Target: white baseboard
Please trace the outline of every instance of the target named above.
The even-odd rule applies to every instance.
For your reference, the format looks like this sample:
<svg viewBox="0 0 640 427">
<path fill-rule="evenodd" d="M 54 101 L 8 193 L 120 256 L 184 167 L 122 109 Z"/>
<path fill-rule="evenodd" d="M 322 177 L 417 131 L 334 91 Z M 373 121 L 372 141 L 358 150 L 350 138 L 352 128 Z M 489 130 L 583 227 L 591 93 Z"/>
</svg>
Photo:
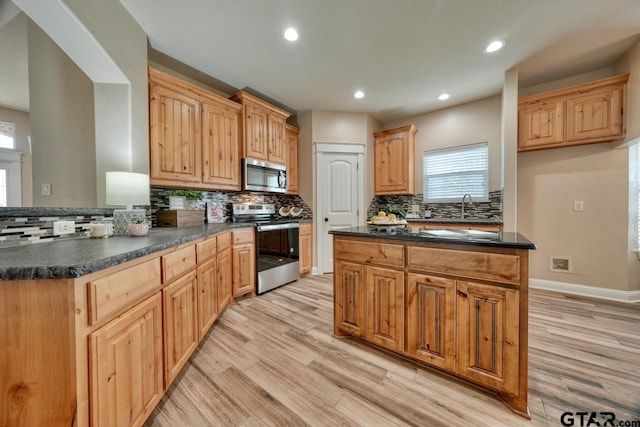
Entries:
<svg viewBox="0 0 640 427">
<path fill-rule="evenodd" d="M 314 266 L 311 271 L 311 275 L 316 275 L 320 274 L 318 272 L 318 268 Z"/>
<path fill-rule="evenodd" d="M 529 283 L 530 288 L 545 290 L 564 293 L 583 296 L 623 302 L 630 303 L 635 303 L 640 302 L 640 290 L 628 291 L 624 291 L 599 287 L 581 285 L 577 284 L 530 278 Z"/>
</svg>

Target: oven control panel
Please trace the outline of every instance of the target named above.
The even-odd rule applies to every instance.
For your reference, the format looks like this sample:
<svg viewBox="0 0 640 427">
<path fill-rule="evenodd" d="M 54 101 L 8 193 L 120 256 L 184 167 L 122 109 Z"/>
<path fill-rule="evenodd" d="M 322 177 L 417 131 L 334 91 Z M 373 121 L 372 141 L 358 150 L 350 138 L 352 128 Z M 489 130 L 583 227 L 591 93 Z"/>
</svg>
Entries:
<svg viewBox="0 0 640 427">
<path fill-rule="evenodd" d="M 241 216 L 246 215 L 275 215 L 275 204 L 271 204 L 265 203 L 266 204 L 246 203 L 233 203 L 232 206 L 233 215 Z"/>
</svg>

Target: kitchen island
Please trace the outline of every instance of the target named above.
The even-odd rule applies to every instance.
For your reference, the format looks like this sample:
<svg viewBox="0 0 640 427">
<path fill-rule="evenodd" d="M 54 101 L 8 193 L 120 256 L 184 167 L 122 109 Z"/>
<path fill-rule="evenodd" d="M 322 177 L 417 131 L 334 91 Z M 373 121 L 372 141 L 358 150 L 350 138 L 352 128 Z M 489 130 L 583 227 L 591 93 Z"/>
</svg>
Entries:
<svg viewBox="0 0 640 427">
<path fill-rule="evenodd" d="M 529 419 L 527 399 L 528 378 L 528 252 L 536 246 L 518 233 L 465 230 L 438 230 L 364 226 L 330 231 L 333 235 L 334 273 L 334 334 L 339 337 L 355 337 L 493 392 L 515 412 Z"/>
</svg>

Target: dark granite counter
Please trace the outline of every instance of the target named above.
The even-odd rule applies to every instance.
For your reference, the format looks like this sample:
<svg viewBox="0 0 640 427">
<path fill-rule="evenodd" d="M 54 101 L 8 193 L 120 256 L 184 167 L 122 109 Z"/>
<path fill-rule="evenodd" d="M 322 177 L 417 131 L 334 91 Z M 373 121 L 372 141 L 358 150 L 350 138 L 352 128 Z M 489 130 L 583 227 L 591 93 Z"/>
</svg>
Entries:
<svg viewBox="0 0 640 427">
<path fill-rule="evenodd" d="M 490 218 L 464 218 L 466 219 L 458 218 L 410 218 L 412 219 L 407 218 L 407 222 L 428 223 L 440 223 L 463 224 L 471 224 L 494 225 L 502 225 L 502 221 L 500 219 Z"/>
<path fill-rule="evenodd" d="M 252 224 L 231 223 L 205 224 L 204 226 L 177 228 L 153 228 L 146 237 L 117 236 L 105 239 L 79 238 L 61 241 L 25 245 L 0 249 L 0 280 L 56 279 L 61 278 L 75 278 L 150 254 L 211 235 L 228 229 L 251 226 Z"/>
<path fill-rule="evenodd" d="M 432 230 L 415 228 L 368 226 L 362 226 L 343 229 L 337 229 L 329 231 L 329 234 L 351 236 L 368 237 L 419 242 L 431 242 L 481 246 L 502 247 L 522 249 L 536 249 L 535 245 L 520 234 L 513 232 L 487 232 L 471 230 L 450 230 L 440 229 Z"/>
</svg>

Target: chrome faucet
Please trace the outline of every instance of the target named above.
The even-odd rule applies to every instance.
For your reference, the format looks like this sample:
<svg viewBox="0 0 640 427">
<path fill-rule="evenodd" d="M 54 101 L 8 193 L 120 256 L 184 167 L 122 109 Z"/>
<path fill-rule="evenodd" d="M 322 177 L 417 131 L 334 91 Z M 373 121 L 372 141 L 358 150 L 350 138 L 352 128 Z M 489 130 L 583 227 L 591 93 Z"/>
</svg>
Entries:
<svg viewBox="0 0 640 427">
<path fill-rule="evenodd" d="M 468 196 L 468 198 L 470 203 L 474 203 L 470 194 L 465 194 L 462 199 L 461 216 L 462 219 L 464 219 L 465 213 L 465 201 Z"/>
</svg>

